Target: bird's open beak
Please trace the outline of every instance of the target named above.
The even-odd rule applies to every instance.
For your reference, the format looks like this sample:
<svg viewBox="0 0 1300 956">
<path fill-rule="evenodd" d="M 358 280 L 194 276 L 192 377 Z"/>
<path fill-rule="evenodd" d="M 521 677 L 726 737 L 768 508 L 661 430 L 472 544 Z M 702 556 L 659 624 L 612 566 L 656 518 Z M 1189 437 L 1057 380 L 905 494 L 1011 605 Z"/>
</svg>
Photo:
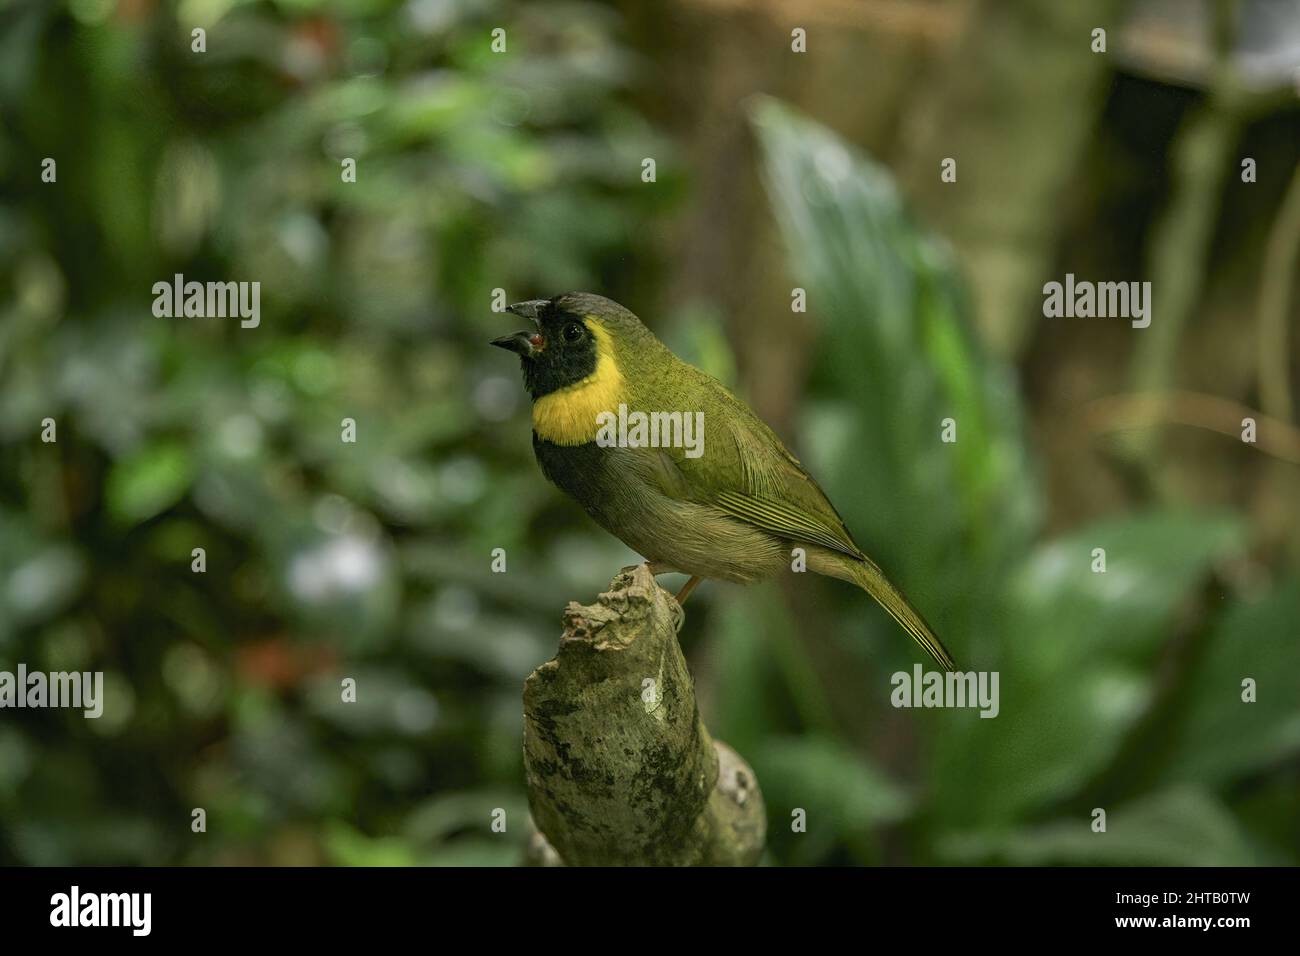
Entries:
<svg viewBox="0 0 1300 956">
<path fill-rule="evenodd" d="M 531 357 L 544 348 L 545 340 L 540 331 L 539 310 L 550 303 L 545 300 L 529 300 L 506 306 L 506 311 L 515 315 L 529 319 L 537 326 L 539 330 L 528 330 L 512 333 L 492 340 L 490 344 L 516 353 L 524 357 Z"/>
<path fill-rule="evenodd" d="M 540 350 L 541 336 L 539 332 L 526 330 L 513 333 L 493 339 L 490 344 L 511 351 L 526 357 L 533 355 Z"/>
</svg>

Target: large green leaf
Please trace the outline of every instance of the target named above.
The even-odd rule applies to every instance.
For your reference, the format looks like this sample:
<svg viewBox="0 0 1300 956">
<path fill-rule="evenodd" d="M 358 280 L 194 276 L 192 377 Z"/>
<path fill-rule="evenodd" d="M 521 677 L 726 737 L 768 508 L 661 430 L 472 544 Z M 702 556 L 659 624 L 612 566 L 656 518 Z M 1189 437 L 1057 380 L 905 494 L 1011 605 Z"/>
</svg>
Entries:
<svg viewBox="0 0 1300 956">
<path fill-rule="evenodd" d="M 995 719 L 980 719 L 972 712 L 944 711 L 936 716 L 936 756 L 932 790 L 945 818 L 955 822 L 1013 819 L 1073 793 L 1111 759 L 1152 698 L 1155 654 L 1168 634 L 1173 612 L 1218 560 L 1242 548 L 1243 528 L 1231 517 L 1191 513 L 1163 513 L 1122 518 L 1095 525 L 1038 549 L 1012 578 L 1006 631 L 986 635 L 987 666 L 1000 673 L 1000 713 Z M 1106 549 L 1106 572 L 1093 571 L 1095 548 Z"/>
<path fill-rule="evenodd" d="M 888 171 L 826 130 L 775 101 L 761 98 L 753 109 L 767 187 L 788 248 L 790 284 L 807 289 L 810 317 L 820 325 L 826 399 L 813 414 L 806 455 L 864 546 L 898 573 L 910 590 L 958 599 L 1022 553 L 1037 522 L 1038 501 L 1023 442 L 1021 410 L 1006 371 L 984 356 L 972 336 L 951 255 L 912 223 Z M 954 421 L 957 441 L 942 441 L 942 421 Z"/>
<path fill-rule="evenodd" d="M 1169 750 L 1160 772 L 1170 782 L 1193 781 L 1215 787 L 1300 753 L 1300 582 L 1290 581 L 1260 601 L 1235 605 L 1213 629 L 1207 650 L 1197 661 L 1185 684 L 1165 739 Z M 1243 700 L 1243 681 L 1248 678 L 1255 682 L 1255 702 Z"/>
<path fill-rule="evenodd" d="M 770 843 L 785 850 L 793 862 L 814 863 L 822 860 L 838 845 L 848 845 L 860 862 L 871 862 L 876 857 L 870 841 L 874 827 L 903 820 L 913 809 L 913 798 L 881 769 L 834 738 L 813 736 L 773 738 L 753 753 L 752 763 L 762 787 L 770 821 Z M 796 831 L 792 828 L 793 813 L 802 810 L 804 830 Z"/>
</svg>

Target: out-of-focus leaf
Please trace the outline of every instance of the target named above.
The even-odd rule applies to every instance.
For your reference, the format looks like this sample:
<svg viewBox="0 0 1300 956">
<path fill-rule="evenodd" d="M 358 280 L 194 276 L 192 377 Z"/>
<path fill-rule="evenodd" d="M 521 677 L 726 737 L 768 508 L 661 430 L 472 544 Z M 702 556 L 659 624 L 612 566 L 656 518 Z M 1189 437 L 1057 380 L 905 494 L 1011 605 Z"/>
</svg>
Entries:
<svg viewBox="0 0 1300 956">
<path fill-rule="evenodd" d="M 851 751 L 836 739 L 817 736 L 773 738 L 759 748 L 754 762 L 772 773 L 775 781 L 769 794 L 777 805 L 816 807 L 845 829 L 861 828 L 874 823 L 895 822 L 906 817 L 913 807 L 913 801 L 906 791 L 864 757 Z"/>
<path fill-rule="evenodd" d="M 1243 527 L 1231 517 L 1191 513 L 1139 515 L 1099 524 L 1039 549 L 1013 577 L 1010 627 L 990 643 L 998 648 L 989 666 L 1000 673 L 1000 715 L 980 720 L 968 711 L 933 714 L 937 740 L 932 787 L 942 816 L 953 821 L 1013 819 L 1077 788 L 1103 767 L 1151 700 L 1154 654 L 1168 633 L 1173 611 L 1215 562 L 1243 547 Z M 1094 548 L 1106 549 L 1106 572 L 1092 571 Z"/>
<path fill-rule="evenodd" d="M 404 836 L 415 845 L 441 844 L 458 834 L 474 831 L 492 835 L 491 827 L 495 818 L 504 820 L 505 828 L 503 840 L 521 848 L 531 831 L 526 800 L 521 792 L 478 790 L 465 790 L 434 797 L 419 804 L 409 816 L 403 828 Z"/>
<path fill-rule="evenodd" d="M 421 865 L 441 867 L 502 867 L 519 865 L 522 859 L 522 847 L 504 839 L 466 838 L 450 842 L 420 857 Z"/>
<path fill-rule="evenodd" d="M 84 563 L 78 551 L 71 546 L 60 544 L 41 547 L 33 553 L 20 555 L 11 567 L 4 546 L 0 543 L 0 644 L 9 627 L 42 620 L 63 609 L 80 590 L 85 574 Z M 0 516 L 0 539 L 18 533 L 18 523 L 5 527 Z"/>
<path fill-rule="evenodd" d="M 186 492 L 194 476 L 193 461 L 187 448 L 177 443 L 160 443 L 151 445 L 116 464 L 109 476 L 106 493 L 109 508 L 114 517 L 123 522 L 131 524 L 142 522 L 160 513 L 177 502 Z"/>
<path fill-rule="evenodd" d="M 1027 462 L 1019 403 L 1006 371 L 982 355 L 972 336 L 949 253 L 912 224 L 888 172 L 825 129 L 775 101 L 760 98 L 752 112 L 762 149 L 765 181 L 789 251 L 791 283 L 807 289 L 809 314 L 819 323 L 828 391 L 847 406 L 838 429 L 809 435 L 809 459 L 825 477 L 828 492 L 865 545 L 897 572 L 913 593 L 958 601 L 1021 554 L 1038 520 L 1038 496 Z M 956 441 L 941 440 L 943 420 L 952 419 Z"/>
<path fill-rule="evenodd" d="M 1082 814 L 1076 820 L 1058 820 L 1037 827 L 1025 827 L 1005 832 L 964 834 L 941 839 L 938 851 L 951 862 L 969 864 L 994 862 L 1023 866 L 1074 864 L 1100 866 L 1146 865 L 1151 866 L 1241 866 L 1276 865 L 1281 862 L 1276 855 L 1255 845 L 1231 814 L 1221 803 L 1199 789 L 1174 789 L 1107 810 L 1105 833 L 1092 832 L 1092 814 Z"/>
<path fill-rule="evenodd" d="M 861 862 L 870 862 L 874 854 L 869 848 L 873 827 L 903 820 L 914 808 L 911 796 L 866 758 L 849 750 L 837 739 L 818 736 L 770 738 L 753 752 L 751 760 L 773 822 L 769 828 L 772 842 L 779 844 L 795 859 L 809 864 L 822 858 L 837 845 L 848 845 Z M 791 835 L 791 812 L 804 810 L 806 830 Z"/>
<path fill-rule="evenodd" d="M 776 650 L 776 642 L 791 641 L 790 625 L 776 606 L 775 595 L 765 591 L 741 597 L 724 593 L 717 602 L 717 611 L 710 616 L 711 626 L 708 660 L 709 726 L 715 735 L 746 756 L 753 753 L 773 726 L 779 726 L 780 716 L 777 704 L 782 670 L 796 707 L 804 689 L 816 697 L 817 687 L 804 687 L 804 672 L 781 667 L 788 656 Z"/>
<path fill-rule="evenodd" d="M 1233 779 L 1287 758 L 1300 750 L 1300 582 L 1289 581 L 1257 603 L 1242 603 L 1229 610 L 1215 627 L 1204 655 L 1197 661 L 1183 691 L 1184 704 L 1178 707 L 1165 737 L 1170 751 L 1160 775 L 1172 782 L 1194 781 L 1209 786 L 1220 786 Z M 1243 701 L 1243 681 L 1249 677 L 1256 683 L 1254 703 Z"/>
<path fill-rule="evenodd" d="M 341 680 L 334 675 L 313 681 L 308 692 L 308 708 L 322 719 L 330 721 L 346 733 L 369 736 L 385 732 L 398 735 L 423 736 L 431 732 L 439 723 L 440 709 L 437 699 L 428 691 L 402 674 L 389 669 L 369 668 L 352 668 L 347 675 L 357 682 L 355 700 L 342 701 Z"/>
<path fill-rule="evenodd" d="M 370 837 L 339 821 L 333 821 L 326 831 L 325 847 L 332 864 L 348 866 L 381 867 L 385 866 L 408 867 L 416 865 L 416 856 L 402 840 L 391 837 Z"/>
<path fill-rule="evenodd" d="M 827 734 L 835 733 L 835 721 L 825 688 L 808 656 L 808 647 L 799 639 L 796 622 L 772 585 L 752 586 L 743 593 L 728 592 L 719 600 L 720 614 L 711 632 L 714 637 L 713 665 L 719 674 L 718 686 L 712 690 L 712 719 L 723 739 L 744 754 L 761 745 L 763 739 L 792 716 L 807 730 Z"/>
</svg>

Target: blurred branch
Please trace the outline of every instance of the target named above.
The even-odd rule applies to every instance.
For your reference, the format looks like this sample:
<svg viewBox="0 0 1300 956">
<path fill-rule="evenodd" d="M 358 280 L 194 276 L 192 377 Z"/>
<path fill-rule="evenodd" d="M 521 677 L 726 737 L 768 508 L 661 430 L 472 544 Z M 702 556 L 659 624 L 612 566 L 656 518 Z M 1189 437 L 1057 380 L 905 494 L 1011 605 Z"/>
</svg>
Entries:
<svg viewBox="0 0 1300 956">
<path fill-rule="evenodd" d="M 1173 392 L 1161 394 L 1130 394 L 1099 399 L 1087 404 L 1084 415 L 1085 425 L 1091 432 L 1107 432 L 1140 428 L 1163 424 L 1174 424 L 1200 428 L 1241 440 L 1243 418 L 1253 418 L 1257 426 L 1255 446 L 1261 452 L 1294 464 L 1300 464 L 1300 430 L 1280 420 L 1258 412 L 1236 402 L 1217 396 L 1188 392 Z"/>
<path fill-rule="evenodd" d="M 1263 408 L 1268 414 L 1289 423 L 1293 417 L 1292 394 L 1289 379 L 1290 348 L 1288 338 L 1288 319 L 1297 260 L 1300 255 L 1300 166 L 1297 166 L 1268 239 L 1261 277 L 1258 310 L 1258 350 L 1260 395 Z"/>
<path fill-rule="evenodd" d="M 1231 164 L 1228 159 L 1240 136 L 1241 120 L 1219 97 L 1213 97 L 1180 128 L 1171 147 L 1172 197 L 1153 232 L 1149 249 L 1151 286 L 1161 294 L 1160 316 L 1138 338 L 1131 377 L 1137 390 L 1157 392 L 1169 387 L 1182 332 L 1198 300 L 1206 275 L 1205 265 L 1218 216 L 1219 201 Z"/>
<path fill-rule="evenodd" d="M 1139 338 L 1129 374 L 1135 391 L 1159 394 L 1170 390 L 1182 334 L 1202 292 L 1222 194 L 1243 128 L 1272 97 L 1253 90 L 1233 65 L 1232 52 L 1236 37 L 1236 3 L 1220 0 L 1213 10 L 1214 59 L 1204 103 L 1183 122 L 1171 145 L 1171 200 L 1153 230 L 1149 245 L 1149 271 L 1152 288 L 1159 290 L 1162 303 L 1159 318 Z M 1151 475 L 1161 455 L 1158 442 L 1129 441 L 1124 442 L 1124 455 Z"/>
<path fill-rule="evenodd" d="M 531 813 L 554 853 L 553 857 L 538 840 L 529 855 L 531 861 L 579 865 L 754 865 L 762 853 L 765 837 L 764 805 L 753 771 L 732 749 L 711 738 L 699 715 L 693 682 L 675 635 L 685 616 L 671 595 L 659 588 L 645 564 L 617 576 L 591 607 L 571 602 L 565 610 L 565 628 L 556 657 L 537 669 L 524 684 L 524 758 Z"/>
<path fill-rule="evenodd" d="M 1242 121 L 1239 84 L 1230 63 L 1235 31 L 1231 3 L 1221 2 L 1215 7 L 1213 25 L 1213 57 L 1205 103 L 1183 123 L 1170 147 L 1171 159 L 1172 198 L 1152 234 L 1149 253 L 1152 288 L 1160 290 L 1162 301 L 1160 320 L 1139 339 L 1132 366 L 1132 382 L 1138 391 L 1160 392 L 1169 386 L 1181 334 L 1201 290 L 1205 274 L 1204 268 L 1218 215 L 1219 200 L 1230 166 L 1228 158 L 1240 135 Z M 1130 450 L 1136 459 L 1142 457 L 1136 446 Z"/>
</svg>

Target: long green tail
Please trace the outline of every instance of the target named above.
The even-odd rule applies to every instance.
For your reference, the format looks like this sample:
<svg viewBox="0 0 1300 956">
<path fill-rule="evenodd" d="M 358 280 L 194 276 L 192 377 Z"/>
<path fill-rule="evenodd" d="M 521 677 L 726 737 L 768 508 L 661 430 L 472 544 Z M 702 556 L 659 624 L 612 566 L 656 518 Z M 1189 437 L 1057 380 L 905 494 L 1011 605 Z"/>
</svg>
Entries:
<svg viewBox="0 0 1300 956">
<path fill-rule="evenodd" d="M 857 583 L 875 599 L 921 647 L 925 649 L 945 671 L 955 671 L 955 665 L 948 651 L 923 618 L 900 591 L 885 576 L 881 569 L 868 559 L 854 563 Z"/>
</svg>

